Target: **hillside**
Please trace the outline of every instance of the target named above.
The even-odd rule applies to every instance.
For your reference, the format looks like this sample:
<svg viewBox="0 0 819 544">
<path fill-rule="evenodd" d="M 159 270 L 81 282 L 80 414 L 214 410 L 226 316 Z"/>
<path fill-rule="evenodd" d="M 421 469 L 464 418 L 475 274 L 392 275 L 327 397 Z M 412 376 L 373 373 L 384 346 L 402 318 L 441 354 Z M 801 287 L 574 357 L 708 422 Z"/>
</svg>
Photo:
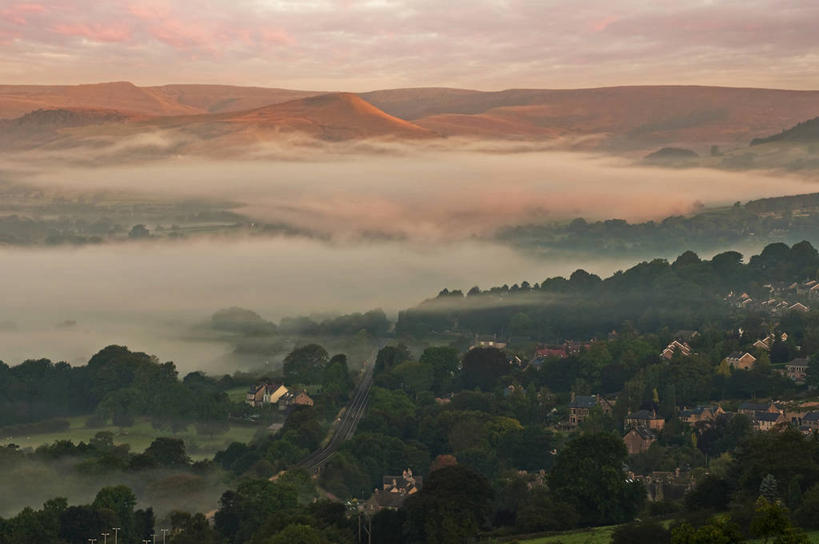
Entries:
<svg viewBox="0 0 819 544">
<path fill-rule="evenodd" d="M 736 145 L 816 115 L 819 92 L 705 87 L 663 86 L 647 86 L 570 90 L 513 90 L 496 93 L 472 93 L 456 96 L 450 93 L 440 107 L 430 108 L 419 118 L 408 117 L 420 125 L 448 135 L 530 138 L 581 137 L 595 136 L 604 143 L 595 145 L 615 149 L 644 148 L 648 145 L 686 146 L 693 144 Z M 372 100 L 393 115 L 406 111 L 403 103 L 393 96 L 390 102 L 377 96 Z"/>
<path fill-rule="evenodd" d="M 819 141 L 819 117 L 799 123 L 790 129 L 784 130 L 780 133 L 761 138 L 756 138 L 750 142 L 752 146 L 766 144 L 766 143 L 783 142 L 802 143 Z"/>
<path fill-rule="evenodd" d="M 29 149 L 46 146 L 51 150 L 87 146 L 102 151 L 106 145 L 126 140 L 149 143 L 139 144 L 148 155 L 154 157 L 169 153 L 196 153 L 233 154 L 247 150 L 248 146 L 268 141 L 277 141 L 295 134 L 325 141 L 339 141 L 374 138 L 418 139 L 438 136 L 434 132 L 387 114 L 355 95 L 347 93 L 332 93 L 309 97 L 240 112 L 175 116 L 148 116 L 124 113 L 114 110 L 90 110 L 68 109 L 39 110 L 11 120 L 0 120 L 0 125 L 3 129 L 0 141 L 7 150 Z M 152 135 L 146 139 L 139 139 L 144 135 Z"/>
</svg>

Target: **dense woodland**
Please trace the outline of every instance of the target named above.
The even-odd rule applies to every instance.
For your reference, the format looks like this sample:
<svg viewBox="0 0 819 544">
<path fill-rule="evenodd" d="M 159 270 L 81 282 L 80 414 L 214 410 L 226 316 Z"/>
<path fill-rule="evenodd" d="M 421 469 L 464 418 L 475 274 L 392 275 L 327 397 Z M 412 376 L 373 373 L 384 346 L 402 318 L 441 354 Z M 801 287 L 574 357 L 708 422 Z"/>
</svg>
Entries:
<svg viewBox="0 0 819 544">
<path fill-rule="evenodd" d="M 750 201 L 743 205 L 738 202 L 728 208 L 704 209 L 687 216 L 672 216 L 661 220 L 634 224 L 618 218 L 591 222 L 580 217 L 570 222 L 521 225 L 500 230 L 497 235 L 500 240 L 528 250 L 554 252 L 593 252 L 598 255 L 670 255 L 692 249 L 704 252 L 748 243 L 757 244 L 778 240 L 793 242 L 812 238 L 819 224 L 819 194 L 769 198 Z"/>
</svg>

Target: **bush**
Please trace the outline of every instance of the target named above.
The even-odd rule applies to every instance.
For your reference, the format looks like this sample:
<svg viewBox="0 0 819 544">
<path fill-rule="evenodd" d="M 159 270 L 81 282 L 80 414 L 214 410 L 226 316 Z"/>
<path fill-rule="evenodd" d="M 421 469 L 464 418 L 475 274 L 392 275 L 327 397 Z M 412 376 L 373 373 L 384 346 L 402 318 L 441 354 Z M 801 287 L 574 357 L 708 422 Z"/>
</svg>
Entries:
<svg viewBox="0 0 819 544">
<path fill-rule="evenodd" d="M 670 544 L 671 540 L 671 532 L 656 521 L 645 521 L 647 522 L 631 523 L 617 527 L 612 534 L 611 544 Z"/>
</svg>

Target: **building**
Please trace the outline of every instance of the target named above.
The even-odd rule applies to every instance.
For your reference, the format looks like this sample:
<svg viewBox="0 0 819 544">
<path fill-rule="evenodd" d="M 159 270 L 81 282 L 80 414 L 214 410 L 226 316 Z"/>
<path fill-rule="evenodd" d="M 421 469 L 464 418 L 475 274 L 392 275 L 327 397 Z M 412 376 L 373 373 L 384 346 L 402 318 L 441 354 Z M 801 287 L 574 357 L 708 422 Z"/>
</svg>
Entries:
<svg viewBox="0 0 819 544">
<path fill-rule="evenodd" d="M 815 432 L 819 431 L 819 412 L 815 411 L 807 413 L 802 419 L 802 426 L 806 427 L 807 430 L 811 432 Z"/>
<path fill-rule="evenodd" d="M 734 352 L 725 357 L 725 361 L 730 366 L 737 369 L 745 370 L 749 370 L 757 360 L 754 356 L 747 352 Z"/>
<path fill-rule="evenodd" d="M 738 413 L 748 416 L 752 418 L 758 413 L 765 412 L 774 414 L 778 414 L 782 412 L 773 402 L 763 403 L 743 402 L 738 409 Z"/>
<path fill-rule="evenodd" d="M 653 432 L 645 428 L 640 427 L 636 427 L 631 429 L 625 434 L 623 439 L 629 455 L 633 455 L 645 452 L 656 441 L 656 437 Z"/>
<path fill-rule="evenodd" d="M 718 405 L 713 405 L 711 406 L 699 406 L 695 408 L 682 410 L 679 415 L 680 420 L 690 425 L 695 425 L 699 423 L 707 423 L 713 421 L 719 416 L 725 414 L 725 411 Z"/>
<path fill-rule="evenodd" d="M 784 414 L 780 412 L 774 413 L 766 411 L 764 412 L 756 412 L 752 418 L 752 423 L 755 430 L 760 431 L 768 431 L 772 430 L 778 426 L 787 423 L 788 421 Z"/>
<path fill-rule="evenodd" d="M 808 312 L 809 308 L 803 304 L 798 302 L 788 307 L 788 311 Z"/>
<path fill-rule="evenodd" d="M 807 358 L 798 358 L 793 360 L 785 365 L 785 375 L 796 383 L 804 383 L 806 379 L 810 360 Z"/>
<path fill-rule="evenodd" d="M 660 355 L 663 358 L 669 360 L 673 358 L 677 353 L 684 357 L 687 357 L 691 355 L 692 351 L 690 347 L 686 342 L 675 339 L 664 348 Z"/>
<path fill-rule="evenodd" d="M 256 407 L 267 405 L 277 404 L 281 398 L 289 392 L 287 388 L 280 382 L 270 382 L 268 383 L 258 384 L 251 386 L 246 396 L 246 400 L 247 404 Z"/>
<path fill-rule="evenodd" d="M 632 428 L 641 428 L 655 430 L 657 431 L 662 430 L 665 424 L 664 418 L 657 416 L 656 411 L 641 410 L 640 411 L 627 415 L 625 419 L 625 426 Z"/>
<path fill-rule="evenodd" d="M 596 395 L 589 396 L 579 395 L 572 393 L 569 405 L 569 426 L 575 427 L 581 424 L 588 416 L 591 410 L 599 406 L 598 399 Z"/>
<path fill-rule="evenodd" d="M 373 510 L 380 510 L 386 508 L 391 508 L 396 509 L 402 506 L 407 497 L 411 496 L 417 493 L 421 490 L 423 482 L 422 477 L 414 475 L 411 469 L 407 468 L 400 476 L 393 476 L 391 475 L 383 476 L 381 489 L 376 488 L 372 496 L 367 502 L 367 508 Z"/>
<path fill-rule="evenodd" d="M 312 398 L 308 396 L 306 392 L 303 391 L 294 397 L 292 404 L 295 406 L 310 406 L 310 407 L 314 406 L 314 402 Z"/>
</svg>

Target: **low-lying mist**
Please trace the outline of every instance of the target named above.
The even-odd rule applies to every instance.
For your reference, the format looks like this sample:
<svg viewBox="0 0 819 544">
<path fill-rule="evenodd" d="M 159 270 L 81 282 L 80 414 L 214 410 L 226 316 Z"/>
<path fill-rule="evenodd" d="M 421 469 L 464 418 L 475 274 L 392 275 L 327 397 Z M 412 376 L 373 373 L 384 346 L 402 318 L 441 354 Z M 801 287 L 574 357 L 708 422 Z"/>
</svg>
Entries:
<svg viewBox="0 0 819 544">
<path fill-rule="evenodd" d="M 394 147 L 389 154 L 340 153 L 337 149 L 315 152 L 312 158 L 294 152 L 291 160 L 210 161 L 188 157 L 124 166 L 39 168 L 37 161 L 27 161 L 27 173 L 16 177 L 40 186 L 61 187 L 70 191 L 119 191 L 164 197 L 221 199 L 239 203 L 241 212 L 268 222 L 280 222 L 339 238 L 376 234 L 432 241 L 488 235 L 500 226 L 582 217 L 589 219 L 616 218 L 632 221 L 663 218 L 671 215 L 688 213 L 701 204 L 722 204 L 762 197 L 813 192 L 819 185 L 803 178 L 754 172 L 739 173 L 705 169 L 678 170 L 637 166 L 625 159 L 576 153 L 540 151 L 502 152 L 460 150 L 454 141 L 449 151 Z"/>
<path fill-rule="evenodd" d="M 321 236 L 206 236 L 184 240 L 112 243 L 76 248 L 0 249 L 4 280 L 0 285 L 0 359 L 12 364 L 35 356 L 81 363 L 104 345 L 121 344 L 175 361 L 181 370 L 234 371 L 223 363 L 232 346 L 218 339 L 197 337 L 191 330 L 221 307 L 248 307 L 268 319 L 319 312 L 343 313 L 381 308 L 392 315 L 443 288 L 488 287 L 567 274 L 580 267 L 603 276 L 635 263 L 635 256 L 525 254 L 490 240 L 497 227 L 578 217 L 642 220 L 689 212 L 695 207 L 777 195 L 813 192 L 818 186 L 804 178 L 695 169 L 675 170 L 634 166 L 624 159 L 529 149 L 460 149 L 454 140 L 449 150 L 396 147 L 381 153 L 300 151 L 289 158 L 215 161 L 189 158 L 95 167 L 37 161 L 32 154 L 17 160 L 0 159 L 0 180 L 60 191 L 66 199 L 93 193 L 109 199 L 124 194 L 166 198 L 207 199 L 239 203 L 239 211 L 261 221 L 292 225 Z"/>
</svg>

